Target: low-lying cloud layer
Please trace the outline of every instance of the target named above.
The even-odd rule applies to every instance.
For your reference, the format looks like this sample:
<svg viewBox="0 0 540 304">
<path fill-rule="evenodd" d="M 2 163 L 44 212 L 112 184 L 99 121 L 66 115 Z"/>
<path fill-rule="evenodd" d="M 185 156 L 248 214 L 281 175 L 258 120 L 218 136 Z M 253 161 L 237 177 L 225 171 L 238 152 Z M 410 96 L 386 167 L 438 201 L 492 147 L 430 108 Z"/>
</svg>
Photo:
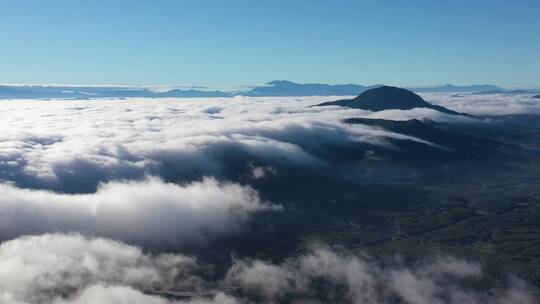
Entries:
<svg viewBox="0 0 540 304">
<path fill-rule="evenodd" d="M 494 291 L 474 291 L 463 286 L 463 280 L 481 280 L 482 274 L 478 265 L 447 257 L 427 261 L 414 267 L 393 263 L 386 266 L 368 257 L 341 253 L 322 247 L 279 264 L 256 260 L 236 260 L 222 277 L 210 279 L 202 273 L 207 269 L 193 258 L 175 254 L 148 254 L 128 244 L 151 244 L 164 247 L 171 245 L 204 244 L 214 239 L 238 233 L 257 213 L 281 211 L 281 207 L 261 200 L 257 192 L 245 184 L 252 181 L 279 176 L 282 168 L 327 168 L 331 161 L 327 158 L 329 147 L 360 144 L 395 149 L 390 140 L 410 140 L 440 148 L 420 139 L 359 124 L 345 124 L 341 120 L 353 117 L 380 118 L 398 120 L 425 118 L 445 122 L 464 122 L 467 118 L 451 116 L 427 109 L 373 112 L 337 107 L 312 107 L 333 97 L 287 98 L 238 98 L 220 99 L 152 99 L 53 101 L 4 101 L 0 104 L 1 126 L 0 146 L 0 239 L 9 241 L 0 244 L 0 303 L 237 303 L 289 301 L 314 302 L 322 298 L 325 302 L 381 303 L 399 300 L 409 303 L 534 303 L 529 290 L 520 283 Z M 477 114 L 482 111 L 468 111 L 441 99 L 439 103 L 459 111 Z M 183 300 L 162 296 L 187 292 L 194 296 Z M 90 238 L 66 232 L 116 239 Z M 42 236 L 20 237 L 27 234 Z"/>
<path fill-rule="evenodd" d="M 343 108 L 311 107 L 325 99 L 320 97 L 304 98 L 238 98 L 221 99 L 149 99 L 101 100 L 3 101 L 0 105 L 2 135 L 0 135 L 0 231 L 0 238 L 4 240 L 27 234 L 54 232 L 83 232 L 137 243 L 178 244 L 201 242 L 240 231 L 242 226 L 254 213 L 277 208 L 261 202 L 257 193 L 251 188 L 226 181 L 255 180 L 279 175 L 280 167 L 323 168 L 329 164 L 325 156 L 329 147 L 361 143 L 393 148 L 388 139 L 416 141 L 428 145 L 432 143 L 408 136 L 362 125 L 344 124 L 342 120 L 349 117 L 375 115 L 369 112 Z M 433 111 L 422 115 L 442 115 Z"/>
<path fill-rule="evenodd" d="M 249 187 L 228 183 L 222 183 L 209 179 L 180 186 L 163 182 L 155 177 L 144 181 L 124 182 L 111 182 L 100 186 L 96 193 L 88 194 L 62 194 L 41 190 L 22 189 L 9 185 L 0 185 L 0 239 L 4 240 L 27 234 L 37 234 L 53 232 L 81 232 L 139 243 L 159 245 L 180 245 L 188 243 L 203 243 L 213 238 L 239 232 L 242 226 L 253 214 L 264 211 L 277 211 L 280 207 L 262 202 L 256 192 Z"/>
<path fill-rule="evenodd" d="M 155 99 L 134 98 L 122 100 L 53 100 L 49 101 L 21 100 L 3 101 L 0 105 L 2 135 L 0 135 L 0 181 L 13 182 L 19 187 L 45 189 L 71 193 L 95 192 L 98 183 L 118 179 L 142 179 L 149 175 L 158 176 L 168 181 L 193 181 L 209 175 L 225 179 L 249 173 L 245 159 L 264 165 L 320 167 L 327 164 L 325 157 L 328 147 L 361 143 L 393 148 L 387 139 L 407 139 L 423 142 L 415 138 L 362 125 L 343 124 L 341 120 L 353 117 L 379 118 L 392 120 L 427 119 L 444 122 L 471 122 L 470 118 L 445 114 L 429 109 L 419 108 L 405 111 L 397 110 L 373 112 L 337 107 L 311 107 L 316 104 L 335 99 L 331 97 L 271 98 L 237 97 L 233 98 Z M 457 97 L 447 94 L 424 94 L 428 101 L 459 111 L 480 115 L 527 113 L 540 113 L 540 100 L 527 95 L 461 95 Z"/>
<path fill-rule="evenodd" d="M 446 107 L 453 110 L 481 116 L 491 116 L 525 114 L 540 114 L 540 99 L 536 98 L 531 94 L 489 94 L 485 95 L 463 94 L 445 94 L 427 93 L 420 95 L 428 102 Z"/>
<path fill-rule="evenodd" d="M 176 254 L 147 254 L 135 247 L 102 238 L 86 238 L 79 235 L 47 235 L 19 238 L 0 245 L 0 302 L 5 303 L 110 303 L 275 303 L 283 301 L 305 303 L 333 302 L 374 304 L 379 303 L 458 303 L 463 304 L 496 303 L 535 304 L 530 288 L 519 281 L 510 282 L 508 287 L 475 292 L 468 285 L 482 279 L 482 270 L 477 264 L 447 256 L 436 257 L 422 261 L 411 267 L 396 261 L 384 264 L 362 254 L 348 254 L 326 248 L 313 248 L 310 252 L 290 259 L 280 264 L 273 264 L 258 260 L 235 260 L 224 276 L 213 279 L 205 279 L 203 274 L 206 267 L 192 258 Z M 174 301 L 174 295 L 189 299 Z M 173 297 L 165 298 L 165 294 Z"/>
<path fill-rule="evenodd" d="M 326 162 L 324 155 L 329 146 L 362 143 L 392 148 L 387 138 L 423 141 L 404 135 L 360 125 L 343 124 L 341 120 L 352 117 L 365 117 L 395 119 L 428 118 L 443 121 L 460 119 L 431 110 L 419 109 L 408 111 L 387 111 L 376 113 L 338 107 L 310 107 L 332 97 L 290 98 L 254 98 L 240 97 L 222 99 L 143 99 L 68 101 L 64 100 L 44 101 L 4 101 L 0 103 L 1 127 L 4 131 L 0 137 L 0 181 L 13 182 L 18 186 L 74 193 L 94 192 L 99 183 L 117 179 L 141 179 L 148 175 L 158 176 L 168 181 L 184 181 L 197 180 L 209 175 L 225 179 L 249 172 L 245 160 L 253 161 L 265 166 L 276 164 L 283 166 L 324 166 Z"/>
</svg>

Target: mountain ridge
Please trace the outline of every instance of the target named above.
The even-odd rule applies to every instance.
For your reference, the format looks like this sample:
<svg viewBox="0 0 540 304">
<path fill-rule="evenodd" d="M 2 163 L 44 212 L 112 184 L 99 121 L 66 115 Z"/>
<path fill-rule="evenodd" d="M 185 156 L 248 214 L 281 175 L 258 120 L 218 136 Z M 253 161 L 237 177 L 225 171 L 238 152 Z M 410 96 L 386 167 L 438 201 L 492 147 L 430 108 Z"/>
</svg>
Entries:
<svg viewBox="0 0 540 304">
<path fill-rule="evenodd" d="M 406 89 L 388 86 L 383 86 L 365 91 L 353 99 L 346 99 L 321 103 L 316 106 L 339 106 L 372 111 L 395 110 L 409 110 L 415 108 L 429 108 L 446 114 L 470 117 L 474 117 L 474 116 L 464 113 L 457 112 L 438 105 L 433 105 L 425 101 L 424 99 L 413 92 Z"/>
<path fill-rule="evenodd" d="M 269 82 L 263 86 L 258 86 L 250 90 L 242 95 L 251 96 L 316 96 L 355 95 L 368 89 L 377 86 L 366 86 L 354 84 L 337 84 L 335 85 L 319 83 L 306 83 L 302 84 L 286 80 L 275 80 L 270 82 Z"/>
<path fill-rule="evenodd" d="M 253 97 L 320 96 L 355 96 L 367 90 L 383 86 L 382 84 L 369 85 L 351 84 L 299 83 L 287 80 L 274 80 L 262 85 L 255 86 L 250 89 L 222 90 L 213 90 L 202 87 L 194 87 L 183 89 L 174 88 L 164 91 L 156 91 L 144 86 L 104 86 L 34 85 L 0 85 L 0 99 L 31 99 L 64 98 L 70 99 L 85 98 L 107 98 L 140 97 L 156 98 L 165 97 L 231 97 L 238 95 Z M 492 92 L 496 93 L 513 92 L 496 86 L 487 84 L 481 85 L 468 85 L 462 86 L 447 84 L 446 85 L 425 87 L 408 87 L 407 89 L 417 93 L 475 93 L 479 94 Z M 537 92 L 535 89 L 528 92 Z"/>
</svg>

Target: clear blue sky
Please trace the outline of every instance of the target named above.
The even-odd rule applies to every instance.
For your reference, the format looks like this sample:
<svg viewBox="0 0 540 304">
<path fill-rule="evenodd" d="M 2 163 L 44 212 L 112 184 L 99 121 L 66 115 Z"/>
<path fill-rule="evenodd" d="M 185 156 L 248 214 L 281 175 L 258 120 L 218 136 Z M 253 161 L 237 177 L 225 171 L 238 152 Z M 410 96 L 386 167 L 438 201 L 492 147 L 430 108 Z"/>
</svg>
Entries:
<svg viewBox="0 0 540 304">
<path fill-rule="evenodd" d="M 510 87 L 540 86 L 540 0 L 451 0 L 400 1 L 280 0 L 275 1 L 195 0 L 176 1 L 156 0 L 64 0 L 0 0 L 0 83 L 128 84 L 186 84 L 209 85 L 256 84 L 278 79 L 306 82 L 412 85 L 489 83 Z"/>
</svg>

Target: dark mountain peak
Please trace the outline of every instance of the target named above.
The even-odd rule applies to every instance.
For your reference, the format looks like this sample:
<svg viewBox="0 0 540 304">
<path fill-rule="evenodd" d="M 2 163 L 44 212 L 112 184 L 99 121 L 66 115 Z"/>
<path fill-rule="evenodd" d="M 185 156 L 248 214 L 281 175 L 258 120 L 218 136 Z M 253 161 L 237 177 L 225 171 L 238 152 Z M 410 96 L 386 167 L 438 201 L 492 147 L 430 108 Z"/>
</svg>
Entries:
<svg viewBox="0 0 540 304">
<path fill-rule="evenodd" d="M 431 105 L 425 101 L 419 96 L 412 92 L 406 89 L 389 86 L 382 86 L 367 90 L 362 93 L 353 99 L 341 100 L 320 104 L 321 106 L 330 105 L 336 105 L 373 111 L 377 111 L 393 109 L 410 109 L 418 107 L 430 107 Z"/>
<path fill-rule="evenodd" d="M 389 86 L 382 86 L 368 90 L 360 94 L 360 95 L 353 99 L 356 103 L 361 104 L 363 109 L 374 111 L 378 111 L 390 109 L 410 109 L 420 107 L 429 107 L 430 105 L 419 96 L 412 92 L 406 89 Z"/>
<path fill-rule="evenodd" d="M 274 80 L 269 82 L 268 81 L 267 85 L 281 86 L 282 85 L 297 85 L 299 84 L 291 81 L 285 80 Z"/>
<path fill-rule="evenodd" d="M 472 117 L 471 115 L 456 112 L 445 108 L 441 106 L 433 105 L 429 103 L 413 92 L 406 89 L 388 86 L 382 86 L 367 90 L 362 93 L 353 99 L 341 100 L 319 104 L 319 106 L 341 106 L 372 111 L 376 111 L 391 110 L 395 109 L 400 110 L 409 110 L 415 108 L 428 108 L 452 115 L 460 115 Z"/>
</svg>

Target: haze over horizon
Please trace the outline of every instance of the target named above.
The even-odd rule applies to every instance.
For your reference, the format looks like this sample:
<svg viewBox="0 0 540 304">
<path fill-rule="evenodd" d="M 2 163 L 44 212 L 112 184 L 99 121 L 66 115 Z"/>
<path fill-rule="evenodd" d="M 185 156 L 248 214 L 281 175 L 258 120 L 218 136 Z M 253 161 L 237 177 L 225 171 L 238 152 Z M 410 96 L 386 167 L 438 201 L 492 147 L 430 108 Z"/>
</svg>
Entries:
<svg viewBox="0 0 540 304">
<path fill-rule="evenodd" d="M 5 82 L 0 84 L 0 86 L 19 87 L 31 86 L 48 87 L 97 87 L 136 88 L 136 87 L 160 90 L 175 89 L 213 89 L 223 91 L 243 91 L 258 87 L 268 86 L 273 82 L 289 82 L 304 85 L 314 84 L 333 85 L 350 85 L 373 86 L 382 85 L 407 88 L 426 88 L 449 86 L 454 86 L 458 87 L 465 86 L 494 86 L 510 90 L 515 89 L 539 89 L 540 85 L 532 86 L 501 86 L 486 82 L 470 83 L 454 83 L 446 82 L 426 85 L 418 84 L 404 85 L 404 86 L 391 83 L 373 82 L 368 83 L 346 82 L 329 82 L 315 81 L 311 82 L 283 79 L 266 81 L 261 83 L 247 83 L 203 85 L 192 83 L 163 83 L 157 84 L 137 83 L 133 84 L 121 83 L 60 83 L 56 82 L 16 83 Z"/>
</svg>

